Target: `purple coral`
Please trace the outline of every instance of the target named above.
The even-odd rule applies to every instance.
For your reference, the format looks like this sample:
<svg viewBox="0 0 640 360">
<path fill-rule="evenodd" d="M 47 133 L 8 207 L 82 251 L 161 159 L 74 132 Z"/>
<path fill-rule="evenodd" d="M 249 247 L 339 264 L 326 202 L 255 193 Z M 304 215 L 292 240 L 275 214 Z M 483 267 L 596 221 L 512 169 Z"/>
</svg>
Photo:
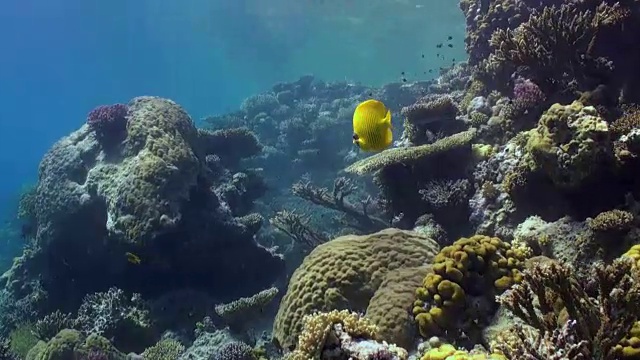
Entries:
<svg viewBox="0 0 640 360">
<path fill-rule="evenodd" d="M 90 112 L 87 117 L 87 124 L 102 138 L 119 138 L 119 136 L 123 134 L 126 129 L 127 122 L 128 106 L 124 104 L 114 104 L 110 105 L 102 105 L 97 107 Z"/>
<path fill-rule="evenodd" d="M 521 107 L 525 109 L 534 107 L 544 101 L 546 97 L 542 91 L 539 86 L 530 80 L 520 77 L 515 80 L 514 89 L 514 101 Z"/>
</svg>

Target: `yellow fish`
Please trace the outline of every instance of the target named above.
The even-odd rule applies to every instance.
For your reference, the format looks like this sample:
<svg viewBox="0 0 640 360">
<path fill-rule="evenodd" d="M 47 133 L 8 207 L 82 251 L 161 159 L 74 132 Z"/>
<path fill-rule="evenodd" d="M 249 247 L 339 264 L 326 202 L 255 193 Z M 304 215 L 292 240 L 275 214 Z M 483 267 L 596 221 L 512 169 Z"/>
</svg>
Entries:
<svg viewBox="0 0 640 360">
<path fill-rule="evenodd" d="M 370 99 L 359 104 L 356 108 L 353 115 L 353 143 L 359 147 L 362 151 L 375 152 L 382 151 L 391 145 L 393 139 L 391 121 L 391 114 L 384 104 L 378 100 Z"/>
<path fill-rule="evenodd" d="M 136 265 L 141 263 L 141 259 L 137 255 L 130 252 L 126 252 L 125 255 L 129 263 L 136 264 Z"/>
</svg>

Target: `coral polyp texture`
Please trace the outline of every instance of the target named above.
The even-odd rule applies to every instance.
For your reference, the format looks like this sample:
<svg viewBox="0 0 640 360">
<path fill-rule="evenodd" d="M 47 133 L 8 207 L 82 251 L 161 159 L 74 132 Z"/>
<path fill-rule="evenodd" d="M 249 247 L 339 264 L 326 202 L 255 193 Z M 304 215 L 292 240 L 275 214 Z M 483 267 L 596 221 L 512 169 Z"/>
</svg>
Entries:
<svg viewBox="0 0 640 360">
<path fill-rule="evenodd" d="M 380 232 L 364 236 L 348 235 L 334 239 L 317 247 L 306 257 L 301 265 L 291 277 L 287 291 L 282 300 L 276 317 L 273 330 L 274 336 L 280 347 L 287 349 L 294 349 L 303 327 L 304 317 L 316 311 L 329 311 L 335 309 L 346 309 L 363 312 L 370 321 L 377 326 L 383 340 L 403 346 L 413 342 L 413 324 L 409 316 L 412 300 L 412 291 L 411 286 L 417 283 L 415 274 L 425 273 L 423 266 L 431 261 L 439 249 L 438 245 L 432 240 L 415 233 L 394 229 L 388 229 Z M 404 270 L 409 274 L 408 278 L 397 273 Z"/>
<path fill-rule="evenodd" d="M 432 268 L 416 291 L 413 313 L 421 335 L 426 338 L 443 335 L 453 331 L 466 331 L 473 336 L 474 327 L 490 318 L 496 309 L 494 297 L 520 281 L 526 253 L 521 249 L 514 248 L 509 244 L 499 239 L 480 235 L 471 237 L 459 239 L 451 245 L 443 248 L 434 259 Z"/>
</svg>

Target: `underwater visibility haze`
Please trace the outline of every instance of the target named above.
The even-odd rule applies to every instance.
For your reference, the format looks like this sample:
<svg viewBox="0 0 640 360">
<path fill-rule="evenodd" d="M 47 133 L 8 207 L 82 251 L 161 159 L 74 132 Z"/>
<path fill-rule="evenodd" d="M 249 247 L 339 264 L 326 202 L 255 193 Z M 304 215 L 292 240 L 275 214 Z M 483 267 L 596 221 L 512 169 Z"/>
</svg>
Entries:
<svg viewBox="0 0 640 360">
<path fill-rule="evenodd" d="M 0 14 L 0 150 L 3 180 L 0 184 L 0 267 L 0 360 L 463 360 L 640 360 L 640 121 L 640 5 L 637 0 L 463 0 L 459 2 L 410 0 L 154 0 L 115 0 L 107 2 L 29 0 L 5 4 Z"/>
</svg>

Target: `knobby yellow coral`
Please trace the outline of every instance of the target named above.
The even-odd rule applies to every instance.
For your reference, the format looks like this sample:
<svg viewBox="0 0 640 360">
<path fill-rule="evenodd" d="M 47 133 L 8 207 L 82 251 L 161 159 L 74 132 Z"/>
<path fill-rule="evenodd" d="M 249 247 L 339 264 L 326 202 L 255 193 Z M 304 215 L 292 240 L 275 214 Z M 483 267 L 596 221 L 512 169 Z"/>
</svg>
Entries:
<svg viewBox="0 0 640 360">
<path fill-rule="evenodd" d="M 413 312 L 421 335 L 425 337 L 442 334 L 449 330 L 460 330 L 461 321 L 473 320 L 482 322 L 484 318 L 491 315 L 495 296 L 521 280 L 520 272 L 527 254 L 519 249 L 512 248 L 510 244 L 499 239 L 481 235 L 476 235 L 470 238 L 462 238 L 441 250 L 434 260 L 433 271 L 424 278 L 423 285 L 417 289 Z M 483 301 L 488 306 L 478 306 L 478 301 Z"/>
</svg>

